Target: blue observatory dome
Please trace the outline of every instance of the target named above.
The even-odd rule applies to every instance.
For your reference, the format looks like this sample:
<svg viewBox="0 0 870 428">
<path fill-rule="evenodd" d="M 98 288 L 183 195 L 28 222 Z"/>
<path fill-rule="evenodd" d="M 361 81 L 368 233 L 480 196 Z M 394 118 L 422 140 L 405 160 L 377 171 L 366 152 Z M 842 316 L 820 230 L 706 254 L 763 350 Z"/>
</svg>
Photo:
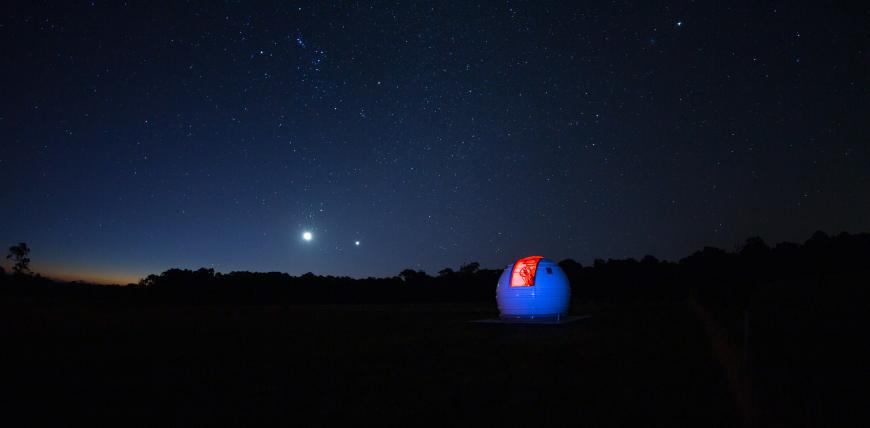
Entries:
<svg viewBox="0 0 870 428">
<path fill-rule="evenodd" d="M 556 262 L 540 256 L 529 256 L 518 260 L 514 263 L 506 267 L 498 282 L 496 296 L 501 318 L 533 318 L 560 317 L 566 313 L 569 306 L 570 290 L 568 278 Z"/>
</svg>

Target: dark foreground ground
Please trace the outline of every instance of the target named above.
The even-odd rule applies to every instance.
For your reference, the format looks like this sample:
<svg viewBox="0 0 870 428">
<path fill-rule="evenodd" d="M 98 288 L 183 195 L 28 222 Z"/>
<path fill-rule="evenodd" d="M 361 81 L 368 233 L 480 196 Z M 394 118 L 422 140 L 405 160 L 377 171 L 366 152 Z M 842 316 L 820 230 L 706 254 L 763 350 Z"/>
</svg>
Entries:
<svg viewBox="0 0 870 428">
<path fill-rule="evenodd" d="M 375 420 L 404 424 L 574 426 L 837 426 L 849 421 L 821 391 L 816 397 L 806 391 L 831 387 L 830 368 L 806 366 L 768 351 L 750 368 L 740 344 L 720 335 L 690 303 L 632 304 L 576 308 L 573 313 L 590 313 L 591 319 L 564 326 L 475 325 L 467 321 L 495 316 L 491 305 L 455 304 L 361 306 L 144 306 L 91 303 L 6 301 L 0 304 L 4 398 L 2 411 L 5 419 L 25 417 L 31 423 L 51 422 L 58 426 L 98 422 L 122 425 L 285 424 L 362 424 Z M 848 398 L 850 381 L 832 381 L 848 390 L 832 392 Z M 843 370 L 864 370 L 860 362 Z M 820 376 L 808 384 L 805 374 Z"/>
</svg>

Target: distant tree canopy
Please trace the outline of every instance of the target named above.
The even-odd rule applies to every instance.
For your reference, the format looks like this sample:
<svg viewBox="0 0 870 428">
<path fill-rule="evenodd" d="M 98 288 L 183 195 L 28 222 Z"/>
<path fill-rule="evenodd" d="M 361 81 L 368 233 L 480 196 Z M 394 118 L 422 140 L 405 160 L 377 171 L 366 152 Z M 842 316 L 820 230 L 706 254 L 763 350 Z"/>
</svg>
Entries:
<svg viewBox="0 0 870 428">
<path fill-rule="evenodd" d="M 399 277 L 406 282 L 414 282 L 420 280 L 429 278 L 425 271 L 420 270 L 420 271 L 415 270 L 411 269 L 405 269 L 399 273 Z"/>
<path fill-rule="evenodd" d="M 439 277 L 449 277 L 453 275 L 455 275 L 455 271 L 451 268 L 447 267 L 439 271 L 438 274 Z"/>
<path fill-rule="evenodd" d="M 6 258 L 12 261 L 13 265 L 12 269 L 15 274 L 27 274 L 31 272 L 29 266 L 31 259 L 28 257 L 30 250 L 26 243 L 22 242 L 17 245 L 9 247 L 8 254 Z"/>
<path fill-rule="evenodd" d="M 833 237 L 819 231 L 803 244 L 781 243 L 771 247 L 758 237 L 749 238 L 741 248 L 732 252 L 708 246 L 676 262 L 662 261 L 648 254 L 641 259 L 596 259 L 591 266 L 584 266 L 570 258 L 558 263 L 570 280 L 573 299 L 577 301 L 683 299 L 693 296 L 708 301 L 744 302 L 761 291 L 775 295 L 818 292 L 826 277 L 870 279 L 870 234 L 840 234 Z M 79 294 L 87 297 L 126 298 L 140 301 L 202 303 L 217 302 L 262 304 L 285 303 L 367 303 L 461 301 L 494 302 L 495 286 L 503 269 L 481 269 L 478 262 L 462 264 L 458 269 L 444 268 L 434 278 L 422 270 L 404 269 L 396 277 L 355 279 L 347 277 L 322 276 L 309 273 L 299 276 L 276 272 L 241 272 L 219 273 L 209 268 L 189 269 L 170 269 L 160 274 L 149 275 L 129 287 L 95 286 L 80 283 L 41 289 L 47 293 Z M 19 293 L 34 293 L 37 287 L 18 287 L 14 284 L 42 284 L 50 281 L 29 275 L 4 276 L 4 285 L 0 291 Z M 29 248 L 23 243 L 10 248 L 9 259 L 15 263 L 14 273 L 29 272 Z"/>
<path fill-rule="evenodd" d="M 480 268 L 480 264 L 477 262 L 471 262 L 460 266 L 459 271 L 460 275 L 472 275 L 476 273 Z"/>
<path fill-rule="evenodd" d="M 582 270 L 582 264 L 572 259 L 565 259 L 558 263 L 560 267 L 569 277 L 573 275 L 578 275 Z"/>
</svg>

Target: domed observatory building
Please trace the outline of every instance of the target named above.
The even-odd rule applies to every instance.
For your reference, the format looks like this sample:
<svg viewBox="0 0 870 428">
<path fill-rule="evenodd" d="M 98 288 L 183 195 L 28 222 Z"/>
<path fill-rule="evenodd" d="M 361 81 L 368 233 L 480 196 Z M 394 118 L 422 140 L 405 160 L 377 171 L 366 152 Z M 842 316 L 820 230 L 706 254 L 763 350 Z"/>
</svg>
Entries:
<svg viewBox="0 0 870 428">
<path fill-rule="evenodd" d="M 556 262 L 539 256 L 529 256 L 518 260 L 514 263 L 506 267 L 499 280 L 496 295 L 501 319 L 526 319 L 549 318 L 558 320 L 566 314 L 569 308 L 570 288 L 568 278 Z"/>
</svg>

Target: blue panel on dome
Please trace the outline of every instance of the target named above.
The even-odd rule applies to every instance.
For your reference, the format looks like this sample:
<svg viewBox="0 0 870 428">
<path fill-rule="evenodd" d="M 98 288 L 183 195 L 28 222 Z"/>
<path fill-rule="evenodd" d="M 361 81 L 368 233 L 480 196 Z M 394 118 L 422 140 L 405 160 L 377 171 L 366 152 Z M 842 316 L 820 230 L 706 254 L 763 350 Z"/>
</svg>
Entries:
<svg viewBox="0 0 870 428">
<path fill-rule="evenodd" d="M 566 313 L 569 307 L 570 291 L 569 281 L 560 267 L 554 261 L 535 256 L 520 259 L 506 268 L 501 276 L 498 283 L 496 296 L 501 318 L 508 318 L 518 317 L 523 318 L 558 316 Z M 523 285 L 514 285 L 519 277 Z M 534 269 L 529 269 L 530 262 L 534 262 Z M 526 276 L 518 275 L 518 271 L 525 272 Z"/>
</svg>

